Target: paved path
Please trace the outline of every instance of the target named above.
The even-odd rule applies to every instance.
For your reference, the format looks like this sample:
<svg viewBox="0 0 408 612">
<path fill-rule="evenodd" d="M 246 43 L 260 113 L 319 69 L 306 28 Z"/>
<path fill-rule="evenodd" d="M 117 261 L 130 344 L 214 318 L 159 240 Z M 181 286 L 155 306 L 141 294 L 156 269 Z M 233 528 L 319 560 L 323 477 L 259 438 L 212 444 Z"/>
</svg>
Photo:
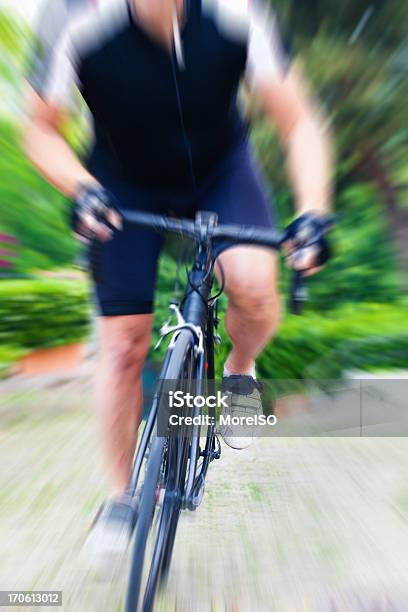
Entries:
<svg viewBox="0 0 408 612">
<path fill-rule="evenodd" d="M 223 459 L 212 467 L 203 504 L 197 513 L 182 516 L 168 590 L 156 608 L 163 611 L 260 612 L 406 612 L 408 608 L 408 440 L 395 438 L 299 438 L 277 439 L 260 439 L 251 449 L 239 453 L 223 448 Z M 64 591 L 64 609 L 79 612 L 115 612 L 121 609 L 121 579 L 110 585 L 99 583 L 89 575 L 79 552 L 90 521 L 103 497 L 104 487 L 97 448 L 95 422 L 87 406 L 90 393 L 87 374 L 73 382 L 62 380 L 46 388 L 10 384 L 0 385 L 0 589 L 59 589 Z"/>
</svg>

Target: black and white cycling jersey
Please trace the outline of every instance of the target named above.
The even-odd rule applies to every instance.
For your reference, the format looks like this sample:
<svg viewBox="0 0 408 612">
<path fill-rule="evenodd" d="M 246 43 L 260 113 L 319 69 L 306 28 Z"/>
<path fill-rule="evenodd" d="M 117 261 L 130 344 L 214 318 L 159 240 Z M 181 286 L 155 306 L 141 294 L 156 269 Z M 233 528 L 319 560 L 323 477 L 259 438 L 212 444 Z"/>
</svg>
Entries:
<svg viewBox="0 0 408 612">
<path fill-rule="evenodd" d="M 282 79 L 286 68 L 286 61 L 273 15 L 266 13 L 263 7 L 249 0 L 187 0 L 185 4 L 185 19 L 180 28 L 180 38 L 173 53 L 147 33 L 139 22 L 131 0 L 50 0 L 43 11 L 38 28 L 38 43 L 30 76 L 30 83 L 41 97 L 49 103 L 62 107 L 69 106 L 74 86 L 79 89 L 91 112 L 95 128 L 94 156 L 104 160 L 112 170 L 142 186 L 160 186 L 187 190 L 205 178 L 217 164 L 247 133 L 237 105 L 237 91 L 243 77 L 251 87 Z"/>
</svg>

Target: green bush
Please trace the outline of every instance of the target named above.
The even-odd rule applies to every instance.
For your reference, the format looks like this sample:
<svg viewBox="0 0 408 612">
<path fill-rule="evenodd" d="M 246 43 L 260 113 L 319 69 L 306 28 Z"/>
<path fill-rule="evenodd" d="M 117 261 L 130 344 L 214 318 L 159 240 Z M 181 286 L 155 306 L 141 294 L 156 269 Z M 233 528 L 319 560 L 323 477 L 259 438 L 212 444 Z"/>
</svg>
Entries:
<svg viewBox="0 0 408 612">
<path fill-rule="evenodd" d="M 65 198 L 49 185 L 33 169 L 21 150 L 19 130 L 12 123 L 0 118 L 0 200 L 2 204 L 0 215 L 0 233 L 7 233 L 18 240 L 18 257 L 12 260 L 17 272 L 25 272 L 35 269 L 52 269 L 72 264 L 79 249 L 68 228 L 68 204 Z"/>
<path fill-rule="evenodd" d="M 25 354 L 26 350 L 20 347 L 10 346 L 0 346 L 0 380 L 6 377 L 10 372 L 13 364 L 17 359 L 21 357 Z"/>
<path fill-rule="evenodd" d="M 375 304 L 347 305 L 331 312 L 323 314 L 308 312 L 301 316 L 286 315 L 277 336 L 266 348 L 259 359 L 257 365 L 259 377 L 265 379 L 339 379 L 349 370 L 379 370 L 408 368 L 408 302 L 393 305 Z M 229 348 L 229 342 L 223 334 L 226 341 L 221 350 L 221 362 L 226 358 Z"/>
<path fill-rule="evenodd" d="M 408 303 L 403 301 L 395 304 L 350 304 L 324 314 L 310 310 L 300 317 L 286 315 L 277 337 L 267 347 L 258 361 L 258 376 L 265 379 L 328 379 L 341 377 L 345 371 L 359 369 L 377 369 L 408 368 Z M 85 281 L 75 280 L 38 279 L 32 280 L 0 281 L 0 376 L 4 376 L 13 361 L 26 351 L 39 347 L 51 347 L 83 340 L 89 332 L 89 310 L 88 288 Z M 170 257 L 164 256 L 161 262 L 159 273 L 160 290 L 157 295 L 155 311 L 154 344 L 157 340 L 160 325 L 168 316 L 168 304 L 172 296 L 176 265 Z M 218 350 L 218 376 L 222 373 L 221 368 L 231 345 L 221 324 L 223 343 Z M 160 362 L 166 347 L 165 341 L 159 351 L 152 354 L 155 360 Z M 223 296 L 222 312 L 227 302 Z"/>
<path fill-rule="evenodd" d="M 0 347 L 13 346 L 29 349 L 40 347 L 49 347 L 67 344 L 82 340 L 87 336 L 89 329 L 89 305 L 87 284 L 81 280 L 37 279 L 35 280 L 6 280 L 0 281 Z"/>
</svg>

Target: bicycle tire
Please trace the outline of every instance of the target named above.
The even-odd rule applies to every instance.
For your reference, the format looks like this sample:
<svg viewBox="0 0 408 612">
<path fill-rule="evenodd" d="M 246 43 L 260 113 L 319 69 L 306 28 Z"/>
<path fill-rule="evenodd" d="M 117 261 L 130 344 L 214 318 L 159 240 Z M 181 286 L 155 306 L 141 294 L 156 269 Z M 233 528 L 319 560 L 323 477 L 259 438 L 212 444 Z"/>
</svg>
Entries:
<svg viewBox="0 0 408 612">
<path fill-rule="evenodd" d="M 183 458 L 180 464 L 179 478 L 181 485 L 176 490 L 173 484 L 167 486 L 159 521 L 159 526 L 153 551 L 151 564 L 144 597 L 143 612 L 152 612 L 157 588 L 163 584 L 167 576 L 168 570 L 170 566 L 171 558 L 174 547 L 178 523 L 182 508 L 181 501 L 188 460 L 188 454 L 182 451 Z M 185 440 L 182 445 L 186 445 Z"/>
<path fill-rule="evenodd" d="M 156 425 L 152 438 L 152 443 L 146 467 L 146 475 L 140 502 L 138 517 L 135 530 L 125 607 L 126 612 L 136 612 L 141 599 L 141 589 L 147 543 L 157 503 L 157 492 L 160 475 L 160 470 L 162 466 L 166 441 L 166 437 L 159 437 Z M 187 331 L 179 333 L 166 369 L 162 375 L 162 379 L 173 380 L 179 380 L 187 354 L 191 351 L 194 345 L 191 333 Z M 151 566 L 147 585 L 151 584 L 143 599 L 143 612 L 152 611 L 160 577 L 161 562 L 155 570 L 156 575 L 151 577 Z M 167 504 L 163 503 L 158 532 L 156 540 L 163 537 L 163 529 L 162 522 L 163 512 L 169 513 Z M 153 555 L 157 547 L 155 543 Z"/>
<path fill-rule="evenodd" d="M 147 540 L 150 529 L 156 503 L 156 495 L 158 482 L 164 449 L 165 439 L 157 437 L 155 432 L 151 450 L 146 468 L 146 476 L 142 493 L 137 521 L 131 566 L 128 585 L 128 589 L 125 608 L 126 612 L 135 612 L 137 609 L 144 565 L 144 560 Z"/>
<path fill-rule="evenodd" d="M 152 612 L 158 587 L 162 586 L 167 576 L 175 541 L 178 523 L 182 507 L 182 501 L 189 457 L 190 446 L 191 428 L 187 428 L 190 436 L 181 435 L 169 438 L 168 455 L 170 477 L 167 482 L 165 495 L 159 521 L 159 526 L 153 550 L 152 559 L 143 602 L 143 612 Z M 190 385 L 195 364 L 195 359 L 190 349 L 184 352 L 181 344 L 181 348 L 173 363 L 178 370 L 178 380 L 186 380 Z M 169 380 L 173 372 L 169 367 Z M 183 371 L 180 371 L 179 364 L 183 364 Z M 177 465 L 177 469 L 171 470 L 173 468 Z"/>
</svg>

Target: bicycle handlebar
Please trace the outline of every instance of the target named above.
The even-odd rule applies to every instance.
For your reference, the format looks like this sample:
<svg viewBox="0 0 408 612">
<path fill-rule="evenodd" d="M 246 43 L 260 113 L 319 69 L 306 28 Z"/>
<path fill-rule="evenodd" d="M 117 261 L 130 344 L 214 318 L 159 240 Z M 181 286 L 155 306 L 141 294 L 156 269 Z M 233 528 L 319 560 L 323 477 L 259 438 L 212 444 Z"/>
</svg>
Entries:
<svg viewBox="0 0 408 612">
<path fill-rule="evenodd" d="M 219 242 L 227 240 L 237 244 L 255 244 L 260 246 L 264 246 L 278 250 L 286 239 L 286 235 L 277 231 L 253 226 L 243 226 L 227 224 L 215 227 L 209 236 L 214 242 Z M 122 217 L 125 222 L 135 226 L 149 228 L 158 231 L 164 231 L 177 234 L 182 237 L 194 239 L 197 238 L 197 231 L 195 222 L 187 219 L 182 219 L 172 218 L 161 215 L 136 211 L 121 210 Z"/>
<path fill-rule="evenodd" d="M 224 225 L 214 226 L 207 236 L 215 243 L 221 244 L 223 240 L 228 240 L 228 243 L 264 246 L 278 251 L 287 238 L 286 234 L 275 230 L 252 226 Z M 196 224 L 193 220 L 172 218 L 161 215 L 136 211 L 120 210 L 124 222 L 135 226 L 173 233 L 186 238 L 195 239 L 199 238 Z M 302 304 L 307 298 L 302 271 L 295 271 L 290 294 L 290 309 L 295 314 L 300 314 Z"/>
<path fill-rule="evenodd" d="M 155 214 L 136 211 L 125 210 L 121 209 L 120 212 L 125 223 L 127 223 L 139 227 L 149 228 L 158 231 L 165 231 L 175 233 L 183 237 L 189 237 L 193 238 L 195 235 L 195 222 L 185 219 L 178 219 Z"/>
</svg>

